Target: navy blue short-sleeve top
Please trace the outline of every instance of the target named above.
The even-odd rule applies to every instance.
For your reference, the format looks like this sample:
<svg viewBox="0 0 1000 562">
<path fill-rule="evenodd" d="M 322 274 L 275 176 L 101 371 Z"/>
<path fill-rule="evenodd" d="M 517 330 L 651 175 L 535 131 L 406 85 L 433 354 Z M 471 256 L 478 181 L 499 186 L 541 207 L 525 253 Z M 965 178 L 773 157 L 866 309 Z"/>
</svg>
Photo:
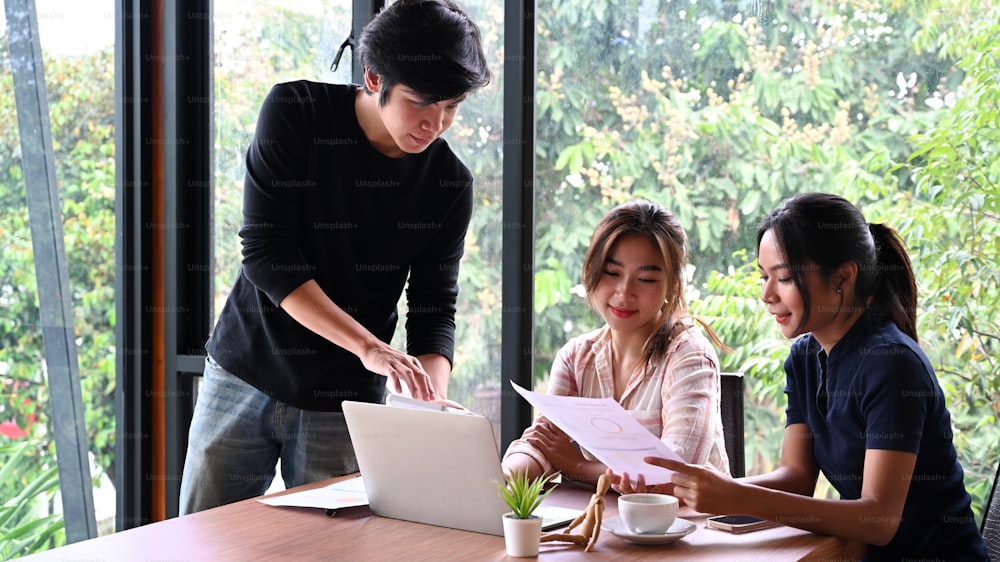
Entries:
<svg viewBox="0 0 1000 562">
<path fill-rule="evenodd" d="M 944 396 L 930 362 L 918 344 L 899 330 L 894 323 L 865 314 L 833 348 L 828 358 L 818 341 L 809 333 L 795 342 L 786 362 L 787 425 L 806 423 L 812 435 L 816 462 L 825 476 L 846 501 L 861 497 L 866 449 L 880 449 L 915 453 L 917 458 L 897 535 L 884 547 L 869 546 L 868 560 L 898 560 L 906 558 L 953 560 L 986 560 L 985 544 L 977 528 L 952 439 L 952 427 Z"/>
</svg>

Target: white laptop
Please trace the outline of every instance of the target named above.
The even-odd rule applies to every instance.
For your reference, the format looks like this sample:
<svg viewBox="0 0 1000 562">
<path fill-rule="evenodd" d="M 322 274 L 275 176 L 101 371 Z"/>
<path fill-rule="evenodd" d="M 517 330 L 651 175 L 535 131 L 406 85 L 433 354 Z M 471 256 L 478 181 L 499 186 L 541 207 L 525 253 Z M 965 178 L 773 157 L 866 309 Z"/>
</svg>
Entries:
<svg viewBox="0 0 1000 562">
<path fill-rule="evenodd" d="M 503 535 L 501 515 L 511 511 L 499 496 L 496 483 L 502 481 L 503 475 L 491 425 L 487 418 L 477 415 L 346 401 L 342 406 L 371 509 L 376 515 L 488 534 Z M 553 528 L 569 522 L 582 511 L 552 506 L 544 506 L 535 513 L 543 516 L 545 528 Z"/>
</svg>

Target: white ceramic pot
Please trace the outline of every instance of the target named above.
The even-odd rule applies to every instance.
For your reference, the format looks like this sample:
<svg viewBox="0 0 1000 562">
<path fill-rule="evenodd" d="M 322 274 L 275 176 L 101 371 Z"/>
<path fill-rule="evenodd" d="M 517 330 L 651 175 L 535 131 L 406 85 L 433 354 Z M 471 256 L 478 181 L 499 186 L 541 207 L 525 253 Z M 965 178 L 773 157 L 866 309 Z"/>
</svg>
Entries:
<svg viewBox="0 0 1000 562">
<path fill-rule="evenodd" d="M 503 516 L 504 537 L 507 555 L 513 557 L 534 557 L 538 555 L 541 535 L 542 518 L 534 515 L 526 519 L 516 519 L 511 512 Z"/>
</svg>

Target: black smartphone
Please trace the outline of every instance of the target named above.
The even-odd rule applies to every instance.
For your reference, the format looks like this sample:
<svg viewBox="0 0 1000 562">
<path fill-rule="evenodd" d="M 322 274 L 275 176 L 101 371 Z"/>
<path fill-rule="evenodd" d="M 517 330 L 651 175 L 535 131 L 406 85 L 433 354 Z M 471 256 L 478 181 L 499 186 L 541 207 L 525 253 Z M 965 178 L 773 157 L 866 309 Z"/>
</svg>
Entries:
<svg viewBox="0 0 1000 562">
<path fill-rule="evenodd" d="M 732 515 L 720 515 L 707 518 L 705 527 L 726 531 L 733 533 L 745 533 L 773 527 L 778 525 L 778 523 L 750 515 L 738 514 Z"/>
</svg>

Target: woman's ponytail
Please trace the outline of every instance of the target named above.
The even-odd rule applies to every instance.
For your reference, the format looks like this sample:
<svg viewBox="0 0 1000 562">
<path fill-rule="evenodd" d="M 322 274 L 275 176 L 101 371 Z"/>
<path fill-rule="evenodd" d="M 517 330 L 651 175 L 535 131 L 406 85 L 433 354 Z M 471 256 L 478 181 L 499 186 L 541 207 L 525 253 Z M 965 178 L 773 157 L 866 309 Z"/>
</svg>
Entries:
<svg viewBox="0 0 1000 562">
<path fill-rule="evenodd" d="M 901 331 L 911 337 L 914 341 L 918 341 L 916 326 L 917 289 L 911 263 L 902 240 L 895 230 L 883 224 L 869 224 L 869 228 L 875 244 L 876 252 L 876 271 L 870 272 L 876 281 L 874 289 L 867 305 L 885 317 L 891 318 Z"/>
<path fill-rule="evenodd" d="M 812 308 L 806 277 L 807 266 L 818 266 L 820 275 L 827 280 L 845 263 L 854 262 L 858 267 L 854 302 L 846 305 L 863 305 L 877 317 L 892 320 L 903 333 L 917 341 L 916 322 L 917 290 L 912 267 L 902 240 L 894 229 L 882 224 L 870 224 L 855 206 L 840 196 L 822 193 L 803 193 L 790 198 L 761 223 L 757 232 L 758 249 L 765 232 L 772 231 L 787 263 L 791 265 L 790 273 L 801 296 L 805 311 L 799 325 L 805 326 Z"/>
</svg>

